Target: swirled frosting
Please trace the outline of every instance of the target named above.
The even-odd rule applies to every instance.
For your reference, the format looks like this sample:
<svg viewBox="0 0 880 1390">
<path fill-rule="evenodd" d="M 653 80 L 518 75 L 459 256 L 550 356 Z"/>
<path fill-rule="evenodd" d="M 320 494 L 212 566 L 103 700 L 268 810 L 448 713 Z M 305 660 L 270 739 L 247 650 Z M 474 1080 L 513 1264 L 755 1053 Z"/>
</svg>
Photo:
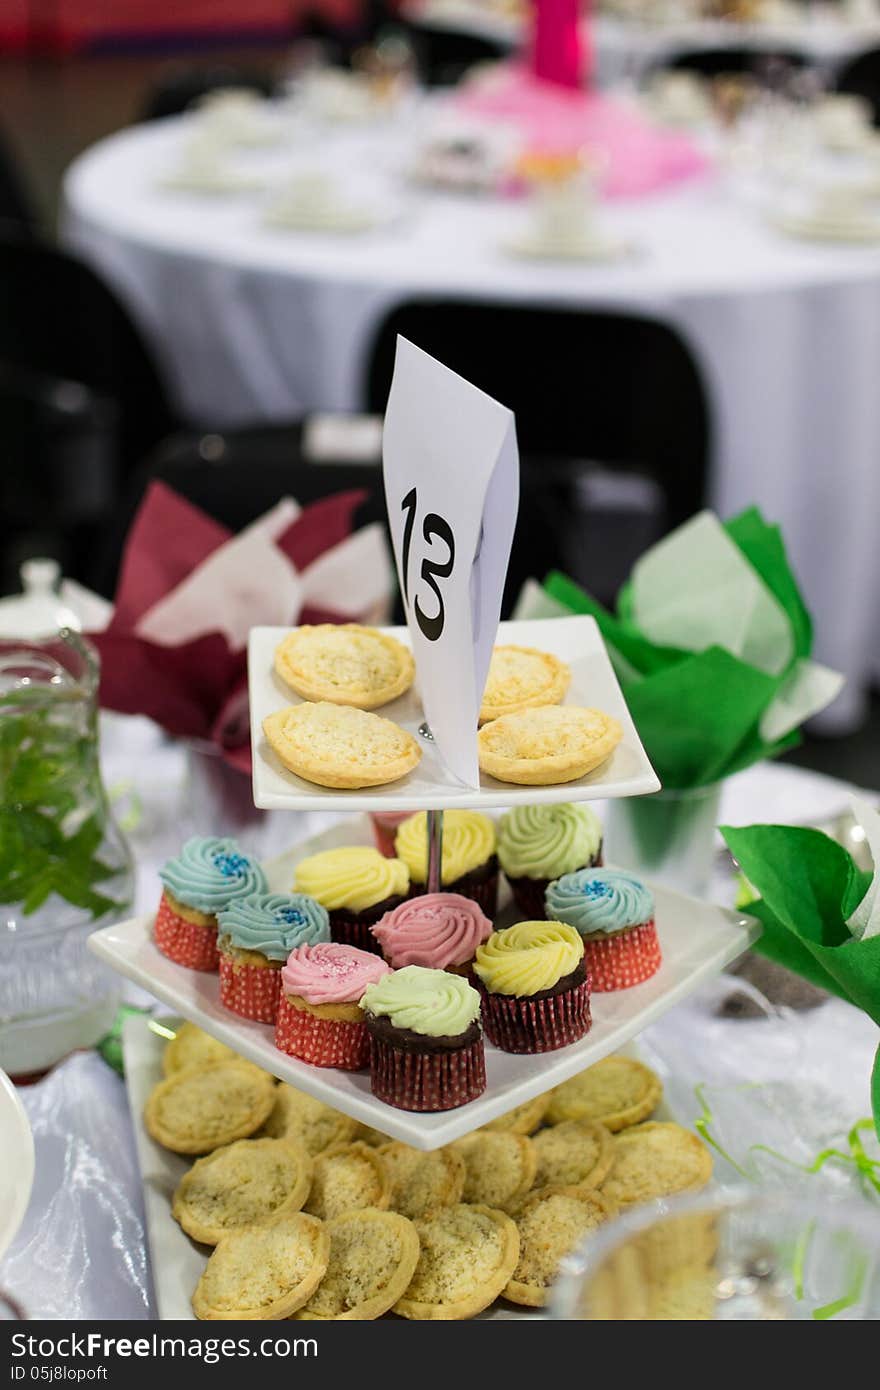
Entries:
<svg viewBox="0 0 880 1390">
<path fill-rule="evenodd" d="M 587 869 L 567 874 L 547 886 L 545 904 L 548 915 L 571 925 L 584 936 L 601 933 L 610 934 L 651 921 L 654 915 L 654 898 L 643 883 L 627 872 L 610 869 Z"/>
<path fill-rule="evenodd" d="M 589 806 L 583 804 L 561 803 L 556 805 L 528 805 L 515 807 L 502 816 L 498 829 L 498 854 L 502 869 L 511 876 L 537 879 L 554 879 L 589 865 L 595 858 L 601 846 L 602 828 L 599 819 Z"/>
<path fill-rule="evenodd" d="M 411 898 L 385 914 L 370 930 L 382 947 L 384 955 L 395 969 L 415 965 L 441 970 L 451 965 L 460 965 L 472 959 L 478 945 L 492 933 L 492 924 L 474 901 L 454 893 L 436 893 Z"/>
<path fill-rule="evenodd" d="M 496 834 L 494 824 L 489 817 L 476 812 L 452 809 L 444 813 L 441 878 L 443 884 L 453 883 L 464 875 L 485 864 L 496 851 Z M 426 812 L 418 812 L 403 822 L 395 836 L 396 854 L 407 864 L 412 881 L 423 884 L 427 879 L 427 827 Z"/>
<path fill-rule="evenodd" d="M 328 912 L 316 900 L 303 894 L 259 893 L 232 903 L 218 914 L 218 926 L 222 935 L 228 937 L 233 947 L 261 953 L 274 960 L 284 960 L 296 946 L 330 941 Z"/>
<path fill-rule="evenodd" d="M 233 838 L 193 837 L 185 843 L 179 856 L 168 861 L 160 871 L 159 876 L 163 884 L 180 903 L 207 914 L 216 914 L 233 901 L 252 894 L 267 891 L 267 883 L 260 865 L 243 853 Z"/>
<path fill-rule="evenodd" d="M 480 998 L 478 993 L 463 977 L 438 970 L 411 965 L 395 971 L 367 988 L 360 1002 L 363 1009 L 374 1015 L 388 1018 L 394 1027 L 433 1037 L 454 1037 L 465 1032 L 480 1014 Z"/>
<path fill-rule="evenodd" d="M 552 988 L 564 977 L 575 971 L 583 958 L 584 948 L 580 935 L 573 927 L 556 920 L 521 922 L 505 930 L 494 932 L 487 942 L 477 949 L 474 970 L 489 992 L 513 996 L 531 996 Z"/>
<path fill-rule="evenodd" d="M 302 860 L 295 869 L 294 890 L 311 896 L 330 911 L 343 908 L 355 912 L 362 911 L 389 898 L 405 895 L 409 888 L 409 871 L 401 859 L 388 859 L 373 847 L 354 846 L 324 851 Z"/>
<path fill-rule="evenodd" d="M 376 955 L 344 944 L 328 942 L 320 942 L 313 945 L 306 944 L 296 947 L 291 953 L 281 972 L 282 988 L 286 994 L 297 995 L 311 1005 L 354 1003 L 359 1001 L 367 988 L 391 972 L 389 966 Z"/>
</svg>

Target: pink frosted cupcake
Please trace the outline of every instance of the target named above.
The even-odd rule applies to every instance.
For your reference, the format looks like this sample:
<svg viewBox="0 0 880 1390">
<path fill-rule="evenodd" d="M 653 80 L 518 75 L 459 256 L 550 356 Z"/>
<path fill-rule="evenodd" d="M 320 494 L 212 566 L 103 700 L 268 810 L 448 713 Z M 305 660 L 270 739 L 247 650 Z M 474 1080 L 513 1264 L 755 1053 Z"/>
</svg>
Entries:
<svg viewBox="0 0 880 1390">
<path fill-rule="evenodd" d="M 434 893 L 411 898 L 385 914 L 371 929 L 382 950 L 384 957 L 395 970 L 412 964 L 471 977 L 473 960 L 478 946 L 492 934 L 492 924 L 475 901 L 455 893 Z"/>
<path fill-rule="evenodd" d="M 281 970 L 281 991 L 276 1022 L 275 1044 L 283 1052 L 318 1066 L 358 1070 L 368 1065 L 370 1049 L 369 1038 L 359 1003 L 367 988 L 391 972 L 389 966 L 376 955 L 341 943 L 326 942 L 296 947 Z"/>
</svg>

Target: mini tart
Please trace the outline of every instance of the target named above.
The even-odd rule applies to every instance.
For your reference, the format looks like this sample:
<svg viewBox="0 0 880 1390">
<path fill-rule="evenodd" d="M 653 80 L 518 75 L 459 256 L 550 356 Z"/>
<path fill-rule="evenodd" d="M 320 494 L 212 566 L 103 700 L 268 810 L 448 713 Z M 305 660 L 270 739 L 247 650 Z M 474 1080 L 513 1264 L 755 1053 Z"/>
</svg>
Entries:
<svg viewBox="0 0 880 1390">
<path fill-rule="evenodd" d="M 363 1143 L 354 1142 L 326 1150 L 315 1158 L 312 1186 L 304 1205 L 305 1210 L 322 1220 L 331 1220 L 346 1213 L 368 1208 L 384 1211 L 390 1205 L 391 1181 L 385 1165 L 376 1150 Z"/>
<path fill-rule="evenodd" d="M 198 1160 L 182 1179 L 173 1196 L 172 1214 L 186 1233 L 199 1242 L 214 1246 L 225 1236 L 242 1227 L 262 1223 L 284 1213 L 300 1211 L 309 1193 L 313 1174 L 313 1160 L 301 1145 L 289 1140 L 263 1138 L 242 1140 L 221 1148 Z"/>
<path fill-rule="evenodd" d="M 527 1137 L 507 1132 L 476 1131 L 450 1146 L 464 1159 L 466 1171 L 463 1199 L 466 1203 L 483 1204 L 494 1208 L 507 1209 L 516 1205 L 532 1187 L 537 1172 L 537 1157 L 532 1141 Z"/>
<path fill-rule="evenodd" d="M 263 1127 L 263 1134 L 272 1137 L 292 1138 L 300 1142 L 307 1151 L 314 1156 L 332 1147 L 350 1142 L 357 1127 L 357 1121 L 283 1082 L 275 1088 L 274 1105 Z"/>
<path fill-rule="evenodd" d="M 415 1272 L 420 1250 L 419 1238 L 413 1223 L 394 1211 L 360 1210 L 341 1215 L 327 1222 L 326 1229 L 330 1239 L 330 1258 L 326 1273 L 308 1303 L 293 1315 L 295 1320 L 373 1320 L 388 1312 L 405 1292 Z"/>
<path fill-rule="evenodd" d="M 412 1148 L 401 1142 L 394 1141 L 379 1148 L 378 1153 L 386 1168 L 391 1183 L 390 1208 L 411 1219 L 426 1217 L 441 1208 L 460 1202 L 463 1193 L 466 1174 L 466 1167 L 461 1155 L 448 1148 L 424 1152 Z"/>
<path fill-rule="evenodd" d="M 296 628 L 277 647 L 274 661 L 275 671 L 282 681 L 305 701 L 324 701 L 369 711 L 396 699 L 410 688 L 416 672 L 412 653 L 396 639 L 377 629 L 356 624 L 322 624 Z"/>
<path fill-rule="evenodd" d="M 163 1073 L 167 1077 L 179 1071 L 197 1067 L 202 1067 L 218 1061 L 241 1061 L 234 1051 L 189 1021 L 185 1021 L 179 1025 L 175 1034 L 164 1049 L 162 1060 Z"/>
<path fill-rule="evenodd" d="M 542 1125 L 549 1103 L 550 1097 L 549 1093 L 544 1093 L 516 1107 L 481 1127 L 483 1131 L 506 1132 L 523 1135 L 532 1135 Z"/>
<path fill-rule="evenodd" d="M 461 1204 L 445 1208 L 415 1223 L 421 1247 L 419 1260 L 413 1277 L 404 1295 L 396 1304 L 394 1311 L 405 1318 L 416 1320 L 462 1320 L 472 1318 L 491 1304 L 507 1285 L 516 1267 L 519 1254 L 519 1240 L 516 1225 L 505 1213 L 485 1206 Z"/>
<path fill-rule="evenodd" d="M 340 789 L 354 789 L 387 784 L 405 777 L 421 760 L 421 751 L 415 738 L 390 720 L 355 708 L 320 702 L 290 706 L 263 719 L 263 730 L 268 744 L 285 768 L 310 783 Z"/>
<path fill-rule="evenodd" d="M 493 651 L 479 714 L 479 723 L 483 724 L 507 714 L 517 713 L 527 708 L 559 704 L 564 698 L 571 682 L 571 670 L 565 663 L 553 655 L 531 648 L 513 645 L 495 646 Z"/>
<path fill-rule="evenodd" d="M 695 1134 L 673 1123 L 647 1122 L 623 1131 L 613 1137 L 613 1153 L 611 1166 L 600 1191 L 622 1209 L 656 1198 L 683 1192 L 693 1192 L 702 1189 L 711 1178 L 713 1166 L 710 1151 Z"/>
<path fill-rule="evenodd" d="M 225 1236 L 217 1245 L 193 1294 L 192 1305 L 196 1317 L 203 1320 L 279 1320 L 288 1318 L 309 1300 L 326 1272 L 330 1256 L 330 1238 L 323 1223 L 301 1212 L 284 1214 L 272 1222 L 259 1226 L 251 1226 Z"/>
<path fill-rule="evenodd" d="M 268 1118 L 275 1104 L 276 1090 L 274 1079 L 249 1063 L 220 1061 L 198 1069 L 190 1069 L 172 1074 L 153 1089 L 145 1106 L 144 1119 L 148 1134 L 165 1147 L 180 1154 L 204 1154 L 255 1133 Z"/>
<path fill-rule="evenodd" d="M 619 1056 L 610 1056 L 556 1087 L 550 1095 L 547 1122 L 552 1125 L 571 1119 L 587 1119 L 601 1124 L 610 1132 L 617 1132 L 646 1120 L 657 1107 L 662 1097 L 662 1082 L 651 1069 L 635 1059 Z"/>
<path fill-rule="evenodd" d="M 610 1132 L 601 1125 L 588 1120 L 571 1120 L 540 1131 L 532 1141 L 536 1159 L 535 1187 L 562 1186 L 587 1190 L 598 1188 L 608 1173 L 613 1160 L 613 1141 Z"/>
<path fill-rule="evenodd" d="M 505 1298 L 517 1304 L 530 1307 L 546 1307 L 549 1289 L 557 1275 L 561 1261 L 579 1245 L 584 1238 L 617 1213 L 614 1204 L 598 1193 L 557 1186 L 537 1192 L 523 1203 L 515 1217 L 520 1243 L 519 1258 L 511 1279 L 503 1291 Z"/>
<path fill-rule="evenodd" d="M 555 785 L 578 780 L 593 771 L 606 761 L 622 739 L 622 729 L 618 721 L 598 710 L 569 706 L 546 706 L 504 716 L 484 725 L 478 732 L 478 756 L 481 770 L 499 781 L 523 785 Z"/>
</svg>

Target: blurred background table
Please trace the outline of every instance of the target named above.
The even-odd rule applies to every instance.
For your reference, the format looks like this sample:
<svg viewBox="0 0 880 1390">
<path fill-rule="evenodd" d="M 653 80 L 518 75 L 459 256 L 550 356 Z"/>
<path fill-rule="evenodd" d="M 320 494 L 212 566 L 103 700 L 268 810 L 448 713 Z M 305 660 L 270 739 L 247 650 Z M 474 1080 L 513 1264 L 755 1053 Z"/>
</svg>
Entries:
<svg viewBox="0 0 880 1390">
<path fill-rule="evenodd" d="M 880 511 L 880 395 L 880 250 L 791 241 L 768 226 L 761 211 L 713 175 L 649 199 L 617 201 L 602 210 L 607 227 L 633 243 L 633 256 L 613 265 L 545 264 L 514 259 L 502 245 L 526 214 L 514 201 L 416 190 L 405 180 L 421 116 L 417 107 L 410 119 L 321 132 L 320 169 L 347 188 L 368 188 L 389 209 L 389 224 L 362 236 L 294 234 L 265 227 L 260 196 L 214 199 L 160 189 L 187 130 L 187 117 L 121 132 L 77 159 L 65 180 L 64 239 L 114 285 L 149 337 L 187 418 L 222 426 L 284 420 L 312 411 L 380 411 L 385 405 L 370 385 L 372 359 L 384 320 L 404 302 L 425 298 L 576 310 L 602 309 L 647 315 L 675 328 L 692 352 L 705 382 L 713 421 L 713 463 L 708 500 L 725 517 L 753 502 L 780 523 L 818 628 L 817 657 L 847 674 L 849 687 L 834 709 L 842 725 L 856 720 L 874 664 L 880 620 L 880 567 L 873 520 Z M 247 168 L 278 184 L 293 168 L 316 168 L 315 144 L 302 132 L 281 152 L 249 153 Z M 590 364 L 584 361 L 584 400 L 588 400 Z"/>
</svg>

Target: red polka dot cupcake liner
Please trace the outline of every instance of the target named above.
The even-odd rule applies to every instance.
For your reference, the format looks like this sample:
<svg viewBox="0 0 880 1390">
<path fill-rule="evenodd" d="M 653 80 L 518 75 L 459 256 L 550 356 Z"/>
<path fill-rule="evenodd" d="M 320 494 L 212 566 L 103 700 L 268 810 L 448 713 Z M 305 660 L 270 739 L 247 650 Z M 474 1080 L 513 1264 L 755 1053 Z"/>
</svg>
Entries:
<svg viewBox="0 0 880 1390">
<path fill-rule="evenodd" d="M 276 1020 L 281 989 L 281 968 L 265 967 L 237 961 L 234 956 L 224 950 L 219 951 L 220 996 L 221 1002 L 231 1012 L 254 1021 L 273 1024 Z"/>
<path fill-rule="evenodd" d="M 370 1076 L 372 1092 L 377 1098 L 394 1107 L 410 1111 L 435 1112 L 456 1108 L 478 1098 L 486 1087 L 485 1055 L 482 1037 L 472 1044 L 456 1050 L 420 1053 L 406 1052 L 371 1036 L 370 1041 Z"/>
<path fill-rule="evenodd" d="M 329 1067 L 353 1071 L 363 1070 L 368 1064 L 370 1055 L 370 1040 L 364 1021 L 350 1021 L 321 1018 L 311 1012 L 295 1007 L 281 990 L 278 1005 L 275 1030 L 275 1045 L 280 1051 L 316 1066 Z"/>
<path fill-rule="evenodd" d="M 491 993 L 481 988 L 482 1004 L 482 1019 L 485 1035 L 499 1049 L 512 1053 L 540 1053 L 555 1050 L 573 1043 L 587 1034 L 591 1026 L 590 1001 L 590 980 L 589 973 L 587 979 L 563 992 L 540 999 L 521 998 Z"/>
<path fill-rule="evenodd" d="M 584 938 L 585 962 L 593 991 L 606 992 L 628 988 L 643 982 L 656 973 L 662 962 L 661 950 L 655 924 L 653 920 L 604 938 Z"/>
<path fill-rule="evenodd" d="M 217 944 L 218 934 L 216 926 L 206 926 L 185 920 L 168 902 L 167 896 L 163 892 L 154 926 L 154 939 L 157 947 L 163 955 L 175 962 L 191 969 L 208 972 L 218 970 L 219 956 Z"/>
</svg>

